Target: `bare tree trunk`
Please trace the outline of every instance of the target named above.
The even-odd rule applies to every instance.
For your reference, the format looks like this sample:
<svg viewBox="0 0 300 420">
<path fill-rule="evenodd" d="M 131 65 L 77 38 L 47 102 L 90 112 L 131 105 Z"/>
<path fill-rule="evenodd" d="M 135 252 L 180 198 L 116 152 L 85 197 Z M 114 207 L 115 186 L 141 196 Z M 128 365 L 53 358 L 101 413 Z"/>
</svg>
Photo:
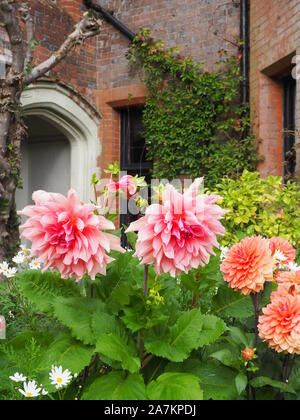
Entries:
<svg viewBox="0 0 300 420">
<path fill-rule="evenodd" d="M 50 56 L 47 60 L 33 68 L 29 74 L 24 75 L 24 67 L 31 63 L 33 56 L 32 42 L 33 34 L 33 23 L 27 3 L 14 0 L 0 0 L 0 23 L 6 30 L 10 41 L 12 56 L 12 65 L 7 69 L 5 79 L 0 79 L 0 262 L 14 255 L 19 244 L 19 223 L 16 211 L 15 194 L 20 181 L 20 147 L 22 139 L 26 136 L 26 129 L 22 119 L 20 111 L 21 107 L 20 100 L 24 86 L 34 82 L 44 75 L 66 57 L 73 48 L 82 43 L 88 38 L 100 33 L 102 22 L 90 12 L 86 12 L 81 20 L 76 26 L 74 30 L 66 39 L 60 48 Z M 22 19 L 25 23 L 27 35 L 27 49 L 26 54 L 19 19 Z"/>
</svg>

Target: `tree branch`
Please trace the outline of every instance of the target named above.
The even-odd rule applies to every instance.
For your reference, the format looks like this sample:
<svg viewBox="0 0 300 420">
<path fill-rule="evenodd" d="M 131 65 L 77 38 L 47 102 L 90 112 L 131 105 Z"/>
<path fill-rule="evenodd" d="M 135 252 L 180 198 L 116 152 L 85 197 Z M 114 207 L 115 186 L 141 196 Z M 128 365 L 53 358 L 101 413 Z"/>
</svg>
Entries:
<svg viewBox="0 0 300 420">
<path fill-rule="evenodd" d="M 95 16 L 88 12 L 84 14 L 84 15 L 81 21 L 75 26 L 75 30 L 71 33 L 57 51 L 55 52 L 45 61 L 33 68 L 29 75 L 25 76 L 23 79 L 24 84 L 28 84 L 32 83 L 45 74 L 54 67 L 68 55 L 68 54 L 76 45 L 81 44 L 87 39 L 96 35 L 100 33 L 102 22 L 101 20 L 96 18 Z"/>
<path fill-rule="evenodd" d="M 33 20 L 32 19 L 29 6 L 26 2 L 23 2 L 19 8 L 20 14 L 21 12 L 21 17 L 26 26 L 27 44 L 27 49 L 24 66 L 26 68 L 28 64 L 32 62 L 34 54 L 34 49 L 32 45 L 32 42 L 34 38 Z"/>
</svg>

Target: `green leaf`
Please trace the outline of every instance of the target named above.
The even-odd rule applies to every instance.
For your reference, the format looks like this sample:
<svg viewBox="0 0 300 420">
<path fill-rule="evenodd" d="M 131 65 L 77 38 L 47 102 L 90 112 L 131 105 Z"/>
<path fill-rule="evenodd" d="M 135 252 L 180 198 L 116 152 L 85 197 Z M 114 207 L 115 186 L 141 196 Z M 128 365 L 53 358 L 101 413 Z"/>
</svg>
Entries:
<svg viewBox="0 0 300 420">
<path fill-rule="evenodd" d="M 210 355 L 210 357 L 215 359 L 222 363 L 224 365 L 230 367 L 238 368 L 239 366 L 239 362 L 235 356 L 234 356 L 230 350 L 226 349 L 222 349 L 222 350 L 216 352 Z"/>
<path fill-rule="evenodd" d="M 81 341 L 85 344 L 96 344 L 96 339 L 92 326 L 92 320 L 95 313 L 99 311 L 101 314 L 105 309 L 105 304 L 99 300 L 95 299 L 83 298 L 60 298 L 55 300 L 53 304 L 54 312 L 55 317 L 62 323 L 70 329 L 73 337 Z"/>
<path fill-rule="evenodd" d="M 199 379 L 194 375 L 187 373 L 168 372 L 161 375 L 156 380 L 149 383 L 147 387 L 147 395 L 150 400 L 174 400 L 176 401 L 181 400 L 185 401 L 190 400 L 203 400 L 203 392 L 200 387 L 199 383 Z"/>
<path fill-rule="evenodd" d="M 226 330 L 228 328 L 227 327 L 224 321 L 217 317 L 212 315 L 205 315 L 203 316 L 202 317 L 203 323 L 201 332 L 199 334 L 198 344 L 197 348 L 202 348 L 202 347 L 213 343 L 218 340 Z"/>
<path fill-rule="evenodd" d="M 45 272 L 45 273 L 35 270 L 30 271 L 24 271 L 18 274 L 17 279 L 17 284 L 24 296 L 34 304 L 39 311 L 53 314 L 53 302 L 58 297 L 73 297 L 80 296 L 80 292 L 78 286 L 73 281 L 62 279 L 59 273 Z"/>
<path fill-rule="evenodd" d="M 166 358 L 171 361 L 180 362 L 186 359 L 192 350 L 198 347 L 199 337 L 199 333 L 202 329 L 203 321 L 202 315 L 198 309 L 193 310 L 182 314 L 178 319 L 175 325 L 170 328 L 169 335 L 161 334 L 161 328 L 155 328 L 146 336 L 145 343 L 145 347 L 148 352 L 158 356 Z"/>
<path fill-rule="evenodd" d="M 95 348 L 90 346 L 86 346 L 74 339 L 68 334 L 62 334 L 59 335 L 55 341 L 51 343 L 49 347 L 44 351 L 38 368 L 43 372 L 39 377 L 39 382 L 43 384 L 48 390 L 52 388 L 52 392 L 55 388 L 50 386 L 49 375 L 52 366 L 62 366 L 64 370 L 67 369 L 71 371 L 73 375 L 78 374 L 87 366 L 89 365 L 92 357 L 95 352 Z"/>
<path fill-rule="evenodd" d="M 247 376 L 243 373 L 240 373 L 236 376 L 235 381 L 235 382 L 238 394 L 241 395 L 245 390 L 247 386 L 248 382 Z"/>
<path fill-rule="evenodd" d="M 137 355 L 137 351 L 135 346 L 133 342 L 118 335 L 113 333 L 108 334 L 103 334 L 99 336 L 97 342 L 96 347 L 96 351 L 114 360 L 121 362 L 123 368 L 127 370 L 131 373 L 135 373 L 139 371 L 140 367 L 140 361 Z"/>
<path fill-rule="evenodd" d="M 214 298 L 213 302 L 212 309 L 215 315 L 231 317 L 243 319 L 253 316 L 253 305 L 249 296 L 245 296 L 235 291 L 227 286 L 224 286 L 219 288 L 217 296 Z"/>
<path fill-rule="evenodd" d="M 289 393 L 296 394 L 295 390 L 292 387 L 292 386 L 283 382 L 277 381 L 267 377 L 262 377 L 262 376 L 254 379 L 250 382 L 252 387 L 257 388 L 261 388 L 265 386 L 270 386 L 277 389 L 281 390 L 283 392 Z"/>
<path fill-rule="evenodd" d="M 146 394 L 144 382 L 142 376 L 139 374 L 127 374 L 126 372 L 114 371 L 102 377 L 95 380 L 83 394 L 82 399 L 85 400 L 146 400 Z"/>
<path fill-rule="evenodd" d="M 215 361 L 201 362 L 197 359 L 189 359 L 181 364 L 169 364 L 167 367 L 167 371 L 176 371 L 189 372 L 199 377 L 201 389 L 203 389 L 205 400 L 229 400 L 236 399 L 237 395 L 235 380 L 236 372 L 229 368 L 221 365 Z"/>
</svg>

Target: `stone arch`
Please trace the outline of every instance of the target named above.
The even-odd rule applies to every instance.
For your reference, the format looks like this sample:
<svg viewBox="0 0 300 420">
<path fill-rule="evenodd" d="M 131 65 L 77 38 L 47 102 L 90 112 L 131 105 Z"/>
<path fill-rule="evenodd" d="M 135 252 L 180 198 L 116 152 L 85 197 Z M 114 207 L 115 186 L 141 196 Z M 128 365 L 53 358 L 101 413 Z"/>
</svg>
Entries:
<svg viewBox="0 0 300 420">
<path fill-rule="evenodd" d="M 90 181 L 93 173 L 98 172 L 97 163 L 97 159 L 101 152 L 101 144 L 98 137 L 98 130 L 99 118 L 92 116 L 72 99 L 68 90 L 59 85 L 54 83 L 41 82 L 30 86 L 22 95 L 21 102 L 24 116 L 38 116 L 45 119 L 55 126 L 66 136 L 70 143 L 71 149 L 70 179 L 71 187 L 77 191 L 81 199 L 88 202 L 93 196 L 93 192 Z"/>
</svg>

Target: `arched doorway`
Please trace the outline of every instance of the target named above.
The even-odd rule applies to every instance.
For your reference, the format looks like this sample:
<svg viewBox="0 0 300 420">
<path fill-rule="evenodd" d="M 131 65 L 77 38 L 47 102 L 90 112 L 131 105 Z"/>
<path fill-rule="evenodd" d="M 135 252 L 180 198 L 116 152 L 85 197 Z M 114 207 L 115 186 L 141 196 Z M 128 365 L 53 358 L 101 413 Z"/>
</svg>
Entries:
<svg viewBox="0 0 300 420">
<path fill-rule="evenodd" d="M 82 200 L 86 202 L 93 198 L 93 189 L 90 182 L 93 173 L 100 175 L 100 170 L 97 166 L 97 160 L 101 153 L 101 143 L 98 136 L 98 128 L 100 121 L 100 117 L 95 109 L 81 98 L 81 103 L 74 93 L 55 83 L 45 81 L 29 86 L 23 94 L 21 99 L 23 113 L 29 124 L 29 141 L 27 145 L 23 144 L 24 166 L 28 162 L 32 162 L 30 169 L 22 168 L 24 174 L 32 178 L 27 185 L 24 179 L 24 190 L 18 193 L 17 205 L 26 199 L 33 189 L 40 185 L 43 189 L 65 193 L 68 188 L 74 188 Z M 26 161 L 26 152 L 30 155 Z M 30 192 L 26 192 L 26 188 L 30 188 Z"/>
<path fill-rule="evenodd" d="M 70 169 L 71 159 L 71 150 L 70 143 L 66 136 L 48 121 L 41 117 L 37 116 L 28 116 L 25 120 L 28 130 L 28 139 L 23 141 L 21 147 L 21 176 L 23 180 L 23 189 L 19 189 L 16 194 L 17 209 L 19 210 L 32 203 L 31 197 L 33 192 L 40 189 L 52 192 L 56 192 L 66 194 L 71 185 L 71 173 Z"/>
</svg>

